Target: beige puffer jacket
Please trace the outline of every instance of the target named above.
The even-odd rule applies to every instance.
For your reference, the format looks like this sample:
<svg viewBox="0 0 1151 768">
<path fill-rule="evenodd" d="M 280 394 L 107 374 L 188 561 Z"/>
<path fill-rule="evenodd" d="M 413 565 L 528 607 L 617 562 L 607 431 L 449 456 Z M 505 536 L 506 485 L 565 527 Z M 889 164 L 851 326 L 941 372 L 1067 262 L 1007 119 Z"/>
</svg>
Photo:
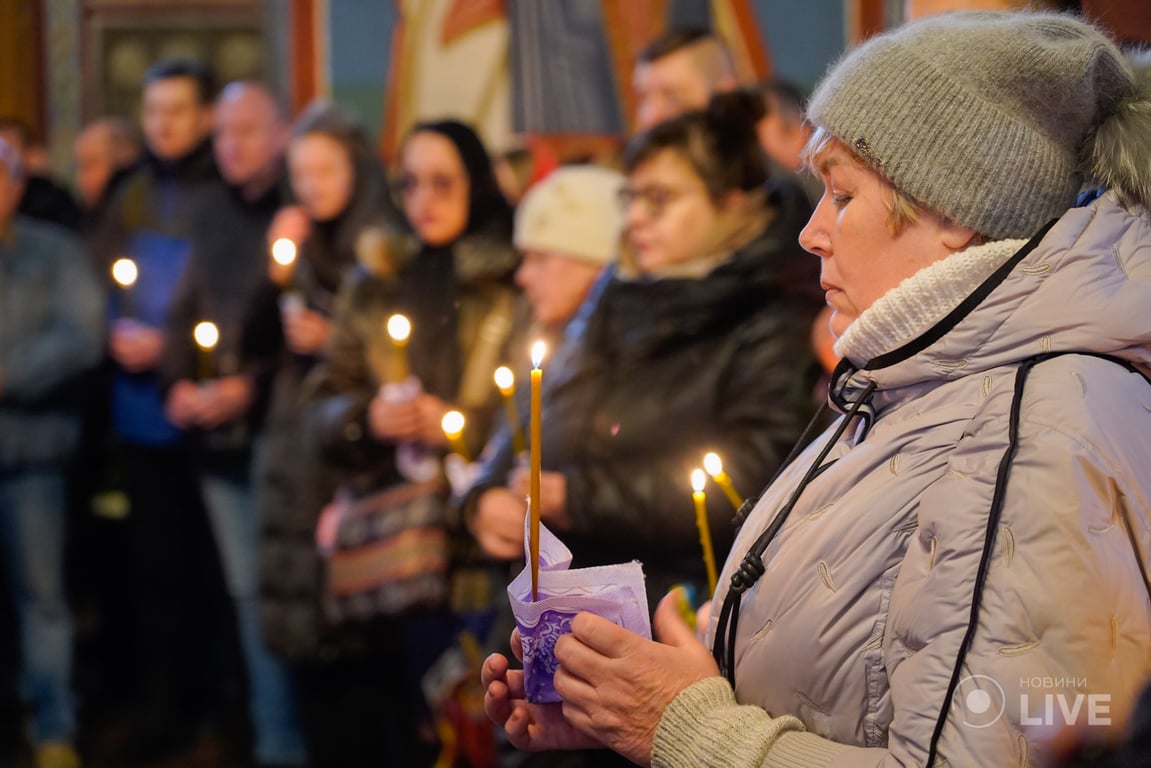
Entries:
<svg viewBox="0 0 1151 768">
<path fill-rule="evenodd" d="M 849 357 L 870 338 L 889 338 L 894 352 L 839 377 L 838 388 L 849 400 L 874 381 L 872 426 L 860 419 L 830 451 L 827 468 L 812 481 L 763 556 L 766 573 L 743 595 L 735 647 L 735 697 L 719 678 L 699 683 L 678 696 L 661 720 L 652 757 L 655 765 L 923 766 L 938 726 L 937 766 L 1024 766 L 1036 764 L 1037 751 L 1059 726 L 1119 724 L 1151 668 L 1151 616 L 1146 569 L 1151 562 L 1151 383 L 1117 362 L 1079 354 L 1052 357 L 1031 368 L 1017 397 L 1023 360 L 1047 353 L 1090 352 L 1112 355 L 1151 373 L 1151 216 L 1127 212 L 1110 193 L 1090 206 L 1070 210 L 1004 274 L 948 275 L 952 283 L 968 281 L 969 305 L 936 307 L 930 324 L 916 326 L 915 290 L 940 278 L 922 274 L 894 291 L 895 304 L 856 322 L 866 330 L 847 346 Z M 713 640 L 722 599 L 740 559 L 790 496 L 829 436 L 816 441 L 763 496 L 737 538 L 712 609 L 709 643 Z M 1009 448 L 1013 403 L 1018 406 L 1017 446 L 1005 478 L 996 479 Z"/>
</svg>

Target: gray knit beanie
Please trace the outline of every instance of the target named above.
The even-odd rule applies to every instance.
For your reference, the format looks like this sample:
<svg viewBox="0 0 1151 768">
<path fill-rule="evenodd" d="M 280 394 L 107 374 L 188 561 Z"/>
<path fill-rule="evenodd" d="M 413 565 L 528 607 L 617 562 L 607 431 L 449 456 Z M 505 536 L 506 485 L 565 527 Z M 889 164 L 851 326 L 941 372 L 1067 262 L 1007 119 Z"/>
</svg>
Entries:
<svg viewBox="0 0 1151 768">
<path fill-rule="evenodd" d="M 819 85 L 808 106 L 808 119 L 837 137 L 912 199 L 992 239 L 1027 237 L 1072 206 L 1084 182 L 1097 180 L 1144 204 L 1151 200 L 1151 104 L 1146 87 L 1137 88 L 1132 68 L 1118 48 L 1099 30 L 1067 14 L 963 12 L 926 18 L 877 37 L 843 56 Z"/>
</svg>

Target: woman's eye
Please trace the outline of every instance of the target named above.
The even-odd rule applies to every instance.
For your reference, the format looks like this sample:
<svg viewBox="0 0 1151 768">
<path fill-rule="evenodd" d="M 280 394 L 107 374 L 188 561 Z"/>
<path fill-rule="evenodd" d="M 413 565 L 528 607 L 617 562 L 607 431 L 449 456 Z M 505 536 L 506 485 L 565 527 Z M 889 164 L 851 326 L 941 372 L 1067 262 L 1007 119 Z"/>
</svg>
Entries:
<svg viewBox="0 0 1151 768">
<path fill-rule="evenodd" d="M 844 207 L 851 199 L 850 195 L 840 193 L 832 194 L 832 203 L 838 208 Z"/>
</svg>

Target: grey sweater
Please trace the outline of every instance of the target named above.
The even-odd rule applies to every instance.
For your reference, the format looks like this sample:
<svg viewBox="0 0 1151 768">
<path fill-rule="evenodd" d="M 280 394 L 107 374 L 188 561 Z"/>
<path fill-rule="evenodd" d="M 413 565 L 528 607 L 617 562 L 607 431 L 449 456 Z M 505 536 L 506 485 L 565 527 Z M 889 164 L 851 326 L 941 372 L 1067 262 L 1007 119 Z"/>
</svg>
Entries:
<svg viewBox="0 0 1151 768">
<path fill-rule="evenodd" d="M 102 354 L 103 292 L 78 239 L 56 226 L 18 217 L 0 241 L 0 469 L 64 461 L 75 448 L 79 431 L 77 383 L 80 375 L 96 366 Z"/>
</svg>

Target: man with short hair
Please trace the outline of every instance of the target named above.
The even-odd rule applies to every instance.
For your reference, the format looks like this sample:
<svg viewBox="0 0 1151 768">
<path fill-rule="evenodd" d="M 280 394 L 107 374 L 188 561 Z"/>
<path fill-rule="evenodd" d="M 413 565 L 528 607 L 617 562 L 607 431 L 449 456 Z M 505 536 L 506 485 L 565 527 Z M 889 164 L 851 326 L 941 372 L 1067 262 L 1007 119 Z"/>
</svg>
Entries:
<svg viewBox="0 0 1151 768">
<path fill-rule="evenodd" d="M 723 40 L 708 30 L 693 28 L 671 30 L 654 39 L 638 53 L 633 78 L 636 106 L 635 127 L 637 131 L 646 130 L 656 124 L 685 112 L 705 107 L 712 94 L 735 89 L 740 83 L 732 52 Z"/>
<path fill-rule="evenodd" d="M 773 175 L 790 179 L 802 188 L 813 206 L 817 203 L 823 192 L 823 185 L 816 176 L 803 168 L 802 153 L 813 130 L 804 117 L 806 98 L 797 86 L 785 80 L 773 78 L 756 86 L 763 98 L 766 113 L 757 126 L 759 141 L 771 163 Z"/>
<path fill-rule="evenodd" d="M 15 214 L 23 193 L 24 177 L 18 153 L 0 138 L 0 563 L 4 563 L 18 621 L 21 650 L 21 692 L 33 711 L 32 729 L 38 768 L 76 768 L 80 761 L 72 745 L 76 730 L 75 705 L 71 689 L 72 625 L 64 589 L 64 560 L 67 466 L 78 441 L 80 422 L 75 384 L 79 376 L 98 362 L 101 350 L 102 293 L 78 241 L 63 229 Z"/>
<path fill-rule="evenodd" d="M 190 258 L 169 315 L 163 373 L 169 387 L 165 406 L 170 421 L 191 434 L 196 443 L 196 468 L 234 612 L 247 672 L 254 755 L 258 766 L 296 766 L 304 764 L 305 749 L 295 716 L 293 691 L 286 667 L 263 643 L 259 600 L 258 519 L 252 473 L 266 401 L 268 375 L 274 368 L 282 347 L 277 304 L 258 300 L 266 280 L 267 253 L 266 234 L 275 212 L 285 203 L 283 155 L 289 134 L 285 113 L 264 85 L 236 81 L 224 88 L 215 106 L 213 151 L 225 183 L 205 198 L 192 234 Z M 205 368 L 193 338 L 195 325 L 206 320 L 217 326 L 218 339 Z"/>
<path fill-rule="evenodd" d="M 115 367 L 112 384 L 111 418 L 124 489 L 128 501 L 127 536 L 132 554 L 140 713 L 134 745 L 142 759 L 170 758 L 193 746 L 202 713 L 205 658 L 211 657 L 204 585 L 219 584 L 213 561 L 210 534 L 201 504 L 189 445 L 181 428 L 166 419 L 159 369 L 166 341 L 164 326 L 191 249 L 193 230 L 202 202 L 220 183 L 211 148 L 213 76 L 201 62 L 175 59 L 155 63 L 144 76 L 141 123 L 146 147 L 145 159 L 111 199 L 104 229 L 93 238 L 96 260 L 107 276 L 114 261 L 126 257 L 135 263 L 137 278 L 129 288 L 112 285 L 110 351 Z"/>
</svg>

